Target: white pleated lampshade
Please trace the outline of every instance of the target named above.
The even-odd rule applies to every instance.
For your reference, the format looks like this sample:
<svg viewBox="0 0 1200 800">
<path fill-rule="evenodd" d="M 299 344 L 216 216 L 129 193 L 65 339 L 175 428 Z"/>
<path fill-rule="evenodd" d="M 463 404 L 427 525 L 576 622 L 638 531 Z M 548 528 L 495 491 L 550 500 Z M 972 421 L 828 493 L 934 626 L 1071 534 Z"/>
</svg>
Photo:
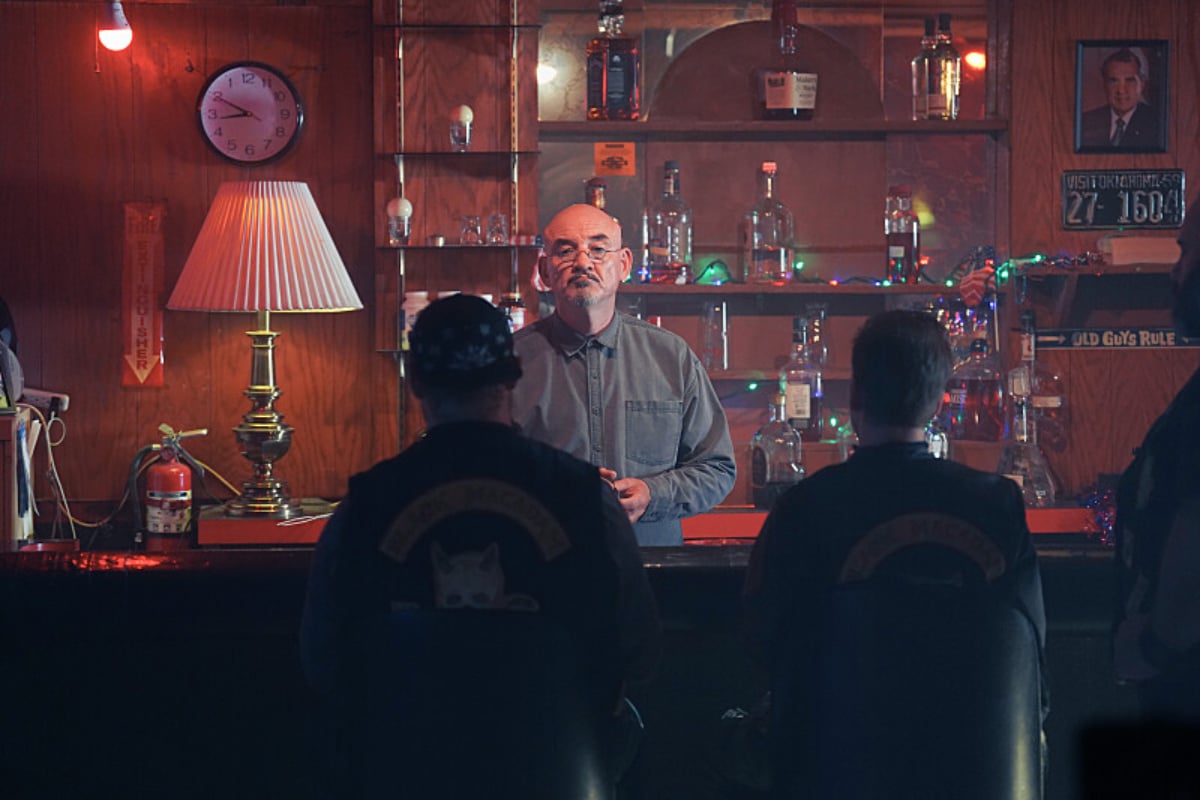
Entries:
<svg viewBox="0 0 1200 800">
<path fill-rule="evenodd" d="M 258 181 L 223 183 L 219 189 L 167 305 L 169 309 L 235 312 L 282 312 L 343 311 L 362 309 L 362 304 L 306 183 L 298 182 Z"/>
</svg>

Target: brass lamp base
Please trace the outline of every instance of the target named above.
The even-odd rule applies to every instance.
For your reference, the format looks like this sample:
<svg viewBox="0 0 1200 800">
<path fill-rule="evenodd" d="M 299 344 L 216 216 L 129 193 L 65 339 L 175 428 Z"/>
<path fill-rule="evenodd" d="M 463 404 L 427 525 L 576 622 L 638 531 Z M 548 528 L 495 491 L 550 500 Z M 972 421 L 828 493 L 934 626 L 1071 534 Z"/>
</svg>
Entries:
<svg viewBox="0 0 1200 800">
<path fill-rule="evenodd" d="M 233 429 L 243 456 L 251 462 L 254 472 L 253 478 L 243 483 L 240 495 L 225 504 L 226 512 L 232 516 L 251 516 L 287 519 L 300 515 L 301 503 L 289 496 L 286 483 L 272 476 L 273 464 L 290 450 L 293 429 L 283 423 L 283 417 L 272 406 L 281 393 L 275 384 L 273 350 L 277 333 L 269 329 L 269 312 L 259 311 L 258 316 L 258 329 L 246 332 L 252 342 L 252 367 L 250 384 L 244 392 L 252 405 L 239 426 Z"/>
</svg>

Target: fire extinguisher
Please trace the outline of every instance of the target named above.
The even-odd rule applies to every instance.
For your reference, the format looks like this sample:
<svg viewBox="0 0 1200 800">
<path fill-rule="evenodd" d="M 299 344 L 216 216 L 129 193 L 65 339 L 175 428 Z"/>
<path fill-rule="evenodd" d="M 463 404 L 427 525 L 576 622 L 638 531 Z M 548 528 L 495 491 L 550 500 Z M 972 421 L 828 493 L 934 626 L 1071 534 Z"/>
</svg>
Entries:
<svg viewBox="0 0 1200 800">
<path fill-rule="evenodd" d="M 143 448 L 135 462 L 134 480 L 135 484 L 137 466 L 147 452 L 157 452 L 157 458 L 146 468 L 144 493 L 135 505 L 144 508 L 144 519 L 138 519 L 136 527 L 140 538 L 143 531 L 146 550 L 161 550 L 177 548 L 190 528 L 192 515 L 192 470 L 203 475 L 203 469 L 182 446 L 181 439 L 207 434 L 207 429 L 177 432 L 164 423 L 158 428 L 163 435 L 161 443 Z"/>
</svg>

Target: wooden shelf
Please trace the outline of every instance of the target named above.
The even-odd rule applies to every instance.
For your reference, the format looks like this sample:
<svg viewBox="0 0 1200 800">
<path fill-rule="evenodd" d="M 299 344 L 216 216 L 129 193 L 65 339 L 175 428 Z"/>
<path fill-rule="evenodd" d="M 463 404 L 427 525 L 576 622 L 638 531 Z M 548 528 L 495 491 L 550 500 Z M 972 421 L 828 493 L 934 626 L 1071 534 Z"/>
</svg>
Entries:
<svg viewBox="0 0 1200 800">
<path fill-rule="evenodd" d="M 620 121 L 589 122 L 585 121 L 542 121 L 539 125 L 541 141 L 601 141 L 617 139 L 630 139 L 642 141 L 746 141 L 815 139 L 866 140 L 883 139 L 893 135 L 950 135 L 997 134 L 1008 130 L 1008 121 L 999 119 L 938 121 L 882 120 L 829 120 L 805 122 L 739 121 L 735 122 L 673 119 L 664 121 L 649 120 L 632 122 Z"/>
<path fill-rule="evenodd" d="M 797 282 L 779 286 L 758 284 L 732 283 L 717 285 L 685 284 L 648 284 L 632 283 L 622 284 L 619 289 L 621 294 L 629 295 L 680 296 L 780 295 L 890 295 L 894 296 L 913 295 L 937 296 L 957 292 L 957 288 L 938 283 L 906 284 L 883 286 L 867 283 L 843 283 L 832 285 L 824 281 L 812 282 Z"/>
</svg>

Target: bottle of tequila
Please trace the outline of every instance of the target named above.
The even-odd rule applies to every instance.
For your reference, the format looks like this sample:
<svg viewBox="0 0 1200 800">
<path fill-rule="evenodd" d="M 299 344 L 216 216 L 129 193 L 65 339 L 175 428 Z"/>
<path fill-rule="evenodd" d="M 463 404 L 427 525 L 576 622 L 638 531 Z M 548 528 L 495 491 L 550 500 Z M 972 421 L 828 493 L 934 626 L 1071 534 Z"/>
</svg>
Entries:
<svg viewBox="0 0 1200 800">
<path fill-rule="evenodd" d="M 650 283 L 664 283 L 683 284 L 692 281 L 692 210 L 680 196 L 680 171 L 678 162 L 671 160 L 664 163 L 662 194 L 657 203 L 647 209 L 644 230 L 644 271 Z"/>
<path fill-rule="evenodd" d="M 760 117 L 769 120 L 810 120 L 814 117 L 817 91 L 817 74 L 803 70 L 798 46 L 799 24 L 796 0 L 773 0 L 771 22 L 775 41 L 776 55 L 771 63 L 758 71 L 758 102 Z"/>
<path fill-rule="evenodd" d="M 751 444 L 751 485 L 752 501 L 757 508 L 770 510 L 781 495 L 805 477 L 805 470 L 802 463 L 801 436 L 786 420 L 786 397 L 781 393 L 774 396 L 770 405 L 768 421 L 755 432 Z"/>
<path fill-rule="evenodd" d="M 747 282 L 780 285 L 789 284 L 793 277 L 792 256 L 795 232 L 795 222 L 791 211 L 776 197 L 777 164 L 766 160 L 761 166 L 759 174 L 759 198 L 743 217 L 739 234 L 742 272 Z"/>
<path fill-rule="evenodd" d="M 885 213 L 885 234 L 887 253 L 885 279 L 895 284 L 917 283 L 919 275 L 920 245 L 919 220 L 912 208 L 912 196 L 910 187 L 905 184 L 889 187 Z"/>
<path fill-rule="evenodd" d="M 792 353 L 779 375 L 779 388 L 786 398 L 786 419 L 797 430 L 804 441 L 820 441 L 823 435 L 823 377 L 821 364 L 815 359 L 811 331 L 812 319 L 806 315 L 793 318 Z"/>
<path fill-rule="evenodd" d="M 624 16 L 622 0 L 599 0 L 598 36 L 589 41 L 586 50 L 587 116 L 588 120 L 638 120 L 640 115 L 640 55 L 638 41 L 624 34 Z"/>
<path fill-rule="evenodd" d="M 961 56 L 953 45 L 950 31 L 951 15 L 947 13 L 938 14 L 938 27 L 930 65 L 927 98 L 927 119 L 956 120 L 959 113 L 959 95 L 961 71 Z"/>
<path fill-rule="evenodd" d="M 933 52 L 936 41 L 936 20 L 932 17 L 924 19 L 924 34 L 921 40 L 921 50 L 911 61 L 912 84 L 912 120 L 923 120 L 928 119 L 928 96 L 930 92 L 933 58 Z"/>
</svg>

